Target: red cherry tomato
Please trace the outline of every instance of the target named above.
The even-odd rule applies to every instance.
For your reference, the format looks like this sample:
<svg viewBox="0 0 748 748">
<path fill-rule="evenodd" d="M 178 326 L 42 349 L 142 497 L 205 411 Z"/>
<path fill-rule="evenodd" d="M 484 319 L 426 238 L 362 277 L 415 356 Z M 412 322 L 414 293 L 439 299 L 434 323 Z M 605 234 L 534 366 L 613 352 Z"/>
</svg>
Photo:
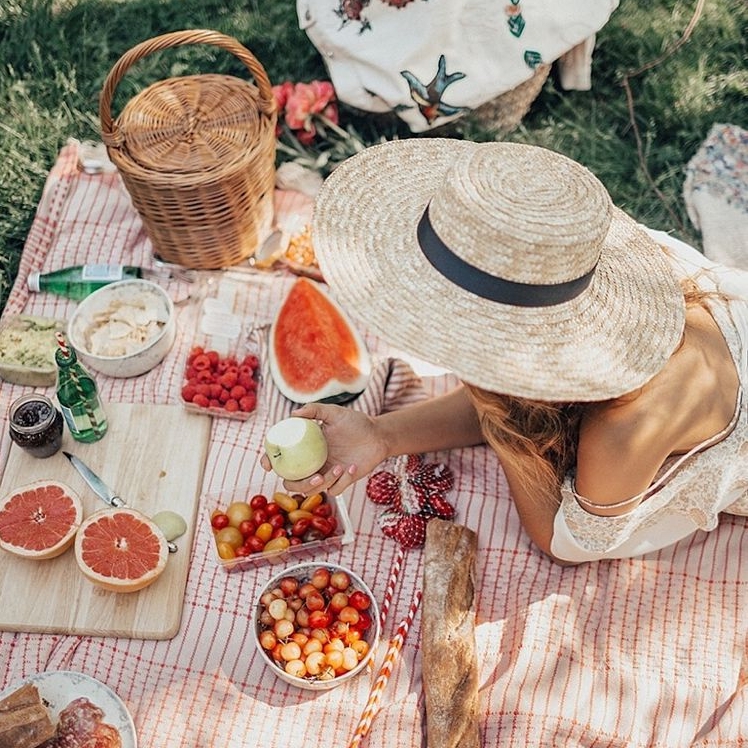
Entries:
<svg viewBox="0 0 748 748">
<path fill-rule="evenodd" d="M 310 520 L 311 524 L 311 529 L 316 529 L 321 533 L 323 537 L 328 537 L 332 532 L 332 528 L 328 520 L 325 517 L 315 516 Z"/>
<path fill-rule="evenodd" d="M 276 515 L 280 515 L 282 511 L 280 506 L 274 502 L 270 502 L 266 505 L 265 509 L 267 513 L 268 517 L 272 517 Z"/>
<path fill-rule="evenodd" d="M 259 494 L 253 496 L 250 500 L 250 504 L 251 508 L 255 510 L 264 508 L 268 505 L 268 500 L 263 494 Z"/>
<path fill-rule="evenodd" d="M 291 528 L 291 535 L 298 538 L 302 538 L 309 528 L 311 524 L 311 519 L 303 518 L 296 521 Z"/>
<path fill-rule="evenodd" d="M 229 525 L 230 521 L 228 515 L 222 512 L 218 512 L 213 515 L 211 521 L 212 527 L 217 530 L 223 529 Z"/>
<path fill-rule="evenodd" d="M 246 538 L 254 534 L 257 524 L 251 519 L 247 519 L 249 520 L 244 520 L 239 524 L 238 528 L 244 537 Z"/>
<path fill-rule="evenodd" d="M 282 529 L 285 527 L 285 517 L 281 514 L 275 514 L 270 516 L 268 520 L 271 525 L 275 530 Z"/>
</svg>

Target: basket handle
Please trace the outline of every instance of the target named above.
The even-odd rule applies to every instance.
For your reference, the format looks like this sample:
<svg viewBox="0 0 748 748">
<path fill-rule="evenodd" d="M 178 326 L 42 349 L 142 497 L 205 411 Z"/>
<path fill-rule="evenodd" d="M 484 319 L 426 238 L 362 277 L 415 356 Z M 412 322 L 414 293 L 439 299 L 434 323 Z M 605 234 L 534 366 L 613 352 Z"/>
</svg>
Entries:
<svg viewBox="0 0 748 748">
<path fill-rule="evenodd" d="M 123 141 L 123 137 L 111 115 L 111 103 L 115 90 L 130 67 L 139 60 L 151 54 L 168 48 L 193 44 L 211 44 L 232 53 L 248 68 L 257 84 L 260 95 L 258 103 L 261 112 L 266 115 L 270 115 L 276 110 L 276 106 L 271 84 L 264 68 L 254 55 L 234 38 L 215 31 L 198 29 L 172 32 L 158 36 L 140 43 L 121 56 L 109 73 L 105 81 L 100 95 L 99 114 L 102 130 L 102 140 L 107 147 L 119 147 Z"/>
</svg>

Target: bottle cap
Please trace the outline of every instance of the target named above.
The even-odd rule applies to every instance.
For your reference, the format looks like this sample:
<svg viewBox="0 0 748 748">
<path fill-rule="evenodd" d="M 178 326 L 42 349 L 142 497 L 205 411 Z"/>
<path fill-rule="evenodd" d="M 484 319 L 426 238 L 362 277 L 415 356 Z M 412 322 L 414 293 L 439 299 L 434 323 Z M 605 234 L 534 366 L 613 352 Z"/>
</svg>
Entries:
<svg viewBox="0 0 748 748">
<path fill-rule="evenodd" d="M 27 284 L 30 291 L 36 292 L 40 292 L 40 271 L 33 271 L 28 275 Z"/>
</svg>

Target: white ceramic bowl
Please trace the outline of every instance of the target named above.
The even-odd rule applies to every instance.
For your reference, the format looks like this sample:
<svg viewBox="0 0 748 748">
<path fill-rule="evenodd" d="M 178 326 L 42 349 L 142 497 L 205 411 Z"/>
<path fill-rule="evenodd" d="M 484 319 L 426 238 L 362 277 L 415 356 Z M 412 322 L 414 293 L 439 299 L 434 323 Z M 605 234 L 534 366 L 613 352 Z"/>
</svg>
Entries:
<svg viewBox="0 0 748 748">
<path fill-rule="evenodd" d="M 129 279 L 109 284 L 88 295 L 79 304 L 68 324 L 68 341 L 84 364 L 108 376 L 123 378 L 139 376 L 150 370 L 162 361 L 173 345 L 176 335 L 176 322 L 173 302 L 167 293 L 157 284 L 143 279 Z"/>
<path fill-rule="evenodd" d="M 272 577 L 260 592 L 253 616 L 253 633 L 256 646 L 263 660 L 271 671 L 280 679 L 299 688 L 310 690 L 328 690 L 349 682 L 364 670 L 375 655 L 380 636 L 380 617 L 379 608 L 371 590 L 357 574 L 349 569 L 336 564 L 325 562 L 310 562 L 295 565 Z M 276 662 L 260 644 L 259 635 L 264 627 L 260 621 L 260 615 L 263 609 L 261 598 L 268 592 L 278 588 L 281 579 L 288 576 L 297 578 L 302 583 L 309 580 L 314 571 L 320 568 L 328 569 L 332 573 L 336 571 L 345 571 L 351 579 L 351 589 L 364 591 L 369 597 L 372 603 L 366 612 L 371 618 L 371 624 L 363 636 L 369 646 L 368 651 L 353 669 L 328 680 L 316 679 L 310 676 L 300 677 L 289 674 Z"/>
</svg>

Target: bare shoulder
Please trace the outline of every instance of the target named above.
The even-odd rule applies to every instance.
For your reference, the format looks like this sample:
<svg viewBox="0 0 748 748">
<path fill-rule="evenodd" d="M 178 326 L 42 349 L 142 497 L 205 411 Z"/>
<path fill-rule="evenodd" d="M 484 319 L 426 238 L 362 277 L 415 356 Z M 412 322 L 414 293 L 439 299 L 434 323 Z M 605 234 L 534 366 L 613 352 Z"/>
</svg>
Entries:
<svg viewBox="0 0 748 748">
<path fill-rule="evenodd" d="M 644 397 L 623 403 L 615 403 L 593 410 L 581 425 L 577 456 L 576 489 L 579 494 L 601 507 L 583 507 L 596 514 L 607 516 L 619 515 L 634 508 L 635 504 L 607 509 L 606 505 L 618 504 L 644 492 L 651 483 L 660 467 L 673 449 L 674 439 L 665 420 L 646 406 L 649 398 Z"/>
<path fill-rule="evenodd" d="M 633 509 L 636 503 L 608 509 L 605 505 L 617 504 L 645 492 L 668 456 L 684 453 L 724 430 L 733 417 L 740 384 L 732 356 L 720 331 L 709 313 L 702 308 L 689 309 L 683 343 L 660 372 L 639 391 L 610 402 L 593 405 L 582 420 L 578 445 L 576 488 L 578 493 L 594 503 L 604 505 L 599 509 L 585 505 L 585 510 L 604 515 L 617 515 Z"/>
</svg>

